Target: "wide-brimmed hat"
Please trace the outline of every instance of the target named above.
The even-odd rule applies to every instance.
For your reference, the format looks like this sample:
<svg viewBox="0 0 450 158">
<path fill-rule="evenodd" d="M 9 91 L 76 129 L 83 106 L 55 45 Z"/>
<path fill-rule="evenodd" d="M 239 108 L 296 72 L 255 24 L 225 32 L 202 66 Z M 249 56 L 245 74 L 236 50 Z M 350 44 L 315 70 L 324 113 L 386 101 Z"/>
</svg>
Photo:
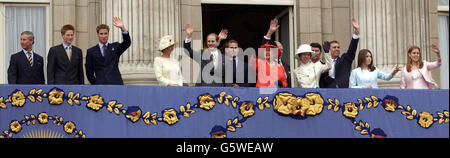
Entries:
<svg viewBox="0 0 450 158">
<path fill-rule="evenodd" d="M 281 50 L 275 45 L 271 44 L 270 45 L 268 41 L 266 44 L 265 42 L 265 44 L 260 46 L 260 48 L 274 48 L 278 49 L 278 53 L 277 56 L 278 54 L 278 59 L 280 59 L 282 55 L 281 52 Z"/>
<path fill-rule="evenodd" d="M 300 46 L 297 50 L 296 55 L 299 55 L 303 53 L 311 53 L 311 56 L 314 56 L 315 52 L 311 50 L 313 49 L 312 48 L 311 46 L 307 44 L 304 44 Z"/>
<path fill-rule="evenodd" d="M 161 50 L 161 51 L 175 44 L 174 36 L 172 35 L 168 35 L 163 37 L 162 37 L 160 41 L 159 50 Z"/>
</svg>

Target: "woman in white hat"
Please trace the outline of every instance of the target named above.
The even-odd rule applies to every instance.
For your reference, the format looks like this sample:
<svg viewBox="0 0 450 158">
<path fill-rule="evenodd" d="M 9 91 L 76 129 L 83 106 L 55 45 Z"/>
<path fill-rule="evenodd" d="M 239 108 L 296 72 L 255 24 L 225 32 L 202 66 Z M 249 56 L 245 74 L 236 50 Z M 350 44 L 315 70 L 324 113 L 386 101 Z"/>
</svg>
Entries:
<svg viewBox="0 0 450 158">
<path fill-rule="evenodd" d="M 304 44 L 299 47 L 296 53 L 298 56 L 300 60 L 300 65 L 294 71 L 294 73 L 297 85 L 296 87 L 299 88 L 319 88 L 319 81 L 321 74 L 325 72 L 330 69 L 331 69 L 331 62 L 326 62 L 327 64 L 325 65 L 320 62 L 313 63 L 310 58 L 315 55 L 313 54 L 315 53 L 312 49 L 310 45 Z"/>
<path fill-rule="evenodd" d="M 159 48 L 161 52 L 162 50 L 162 56 L 160 57 L 156 57 L 154 61 L 154 66 L 156 77 L 159 83 L 159 85 L 166 86 L 183 86 L 183 77 L 182 75 L 179 61 L 176 60 L 172 58 L 170 58 L 171 53 L 173 52 L 175 43 L 174 37 L 173 35 L 169 35 L 161 38 L 160 42 L 160 46 Z"/>
<path fill-rule="evenodd" d="M 387 81 L 392 79 L 395 74 L 400 71 L 400 69 L 397 65 L 393 72 L 388 74 L 383 72 L 382 72 L 373 65 L 373 57 L 371 51 L 366 49 L 362 49 L 359 53 L 358 58 L 358 68 L 354 69 L 351 73 L 350 77 L 349 86 L 351 88 L 362 88 L 367 89 L 378 88 L 377 79 L 382 79 Z"/>
</svg>

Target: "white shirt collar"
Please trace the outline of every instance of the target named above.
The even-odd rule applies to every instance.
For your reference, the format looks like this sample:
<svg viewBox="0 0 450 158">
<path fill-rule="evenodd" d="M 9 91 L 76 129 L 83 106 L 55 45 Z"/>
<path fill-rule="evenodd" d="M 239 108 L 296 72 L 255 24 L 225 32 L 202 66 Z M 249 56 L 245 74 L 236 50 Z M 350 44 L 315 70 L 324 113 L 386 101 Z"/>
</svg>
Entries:
<svg viewBox="0 0 450 158">
<path fill-rule="evenodd" d="M 103 48 L 104 44 L 101 43 L 98 44 L 100 48 Z M 105 44 L 107 46 L 110 44 L 108 43 Z"/>
<path fill-rule="evenodd" d="M 28 50 L 27 52 L 24 48 L 23 51 L 27 56 L 28 54 Z M 33 52 L 34 53 L 32 49 L 30 52 L 33 56 Z"/>
<path fill-rule="evenodd" d="M 63 42 L 62 44 L 65 50 L 66 49 L 67 49 L 68 46 L 67 45 Z M 72 43 L 70 46 L 69 44 L 69 48 L 72 48 Z"/>
</svg>

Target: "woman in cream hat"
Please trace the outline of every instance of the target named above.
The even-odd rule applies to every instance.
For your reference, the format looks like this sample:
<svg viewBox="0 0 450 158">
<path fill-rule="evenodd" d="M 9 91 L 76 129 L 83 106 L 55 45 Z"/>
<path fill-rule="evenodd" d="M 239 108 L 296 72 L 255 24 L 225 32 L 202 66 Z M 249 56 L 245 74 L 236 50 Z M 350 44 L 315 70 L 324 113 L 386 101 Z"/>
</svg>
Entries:
<svg viewBox="0 0 450 158">
<path fill-rule="evenodd" d="M 325 65 L 320 62 L 313 63 L 310 58 L 315 55 L 313 54 L 315 53 L 312 49 L 310 45 L 304 44 L 299 47 L 296 53 L 297 54 L 300 60 L 300 65 L 294 71 L 294 73 L 297 85 L 296 87 L 301 88 L 319 88 L 319 81 L 321 74 L 325 72 L 330 69 L 331 69 L 331 62 L 326 62 L 327 64 Z"/>
<path fill-rule="evenodd" d="M 182 75 L 179 61 L 176 60 L 172 58 L 170 58 L 172 51 L 173 53 L 175 42 L 174 37 L 173 35 L 169 35 L 161 38 L 159 48 L 161 52 L 162 50 L 162 56 L 160 57 L 156 57 L 154 61 L 154 66 L 156 77 L 159 83 L 159 85 L 166 86 L 183 86 L 183 77 Z"/>
</svg>

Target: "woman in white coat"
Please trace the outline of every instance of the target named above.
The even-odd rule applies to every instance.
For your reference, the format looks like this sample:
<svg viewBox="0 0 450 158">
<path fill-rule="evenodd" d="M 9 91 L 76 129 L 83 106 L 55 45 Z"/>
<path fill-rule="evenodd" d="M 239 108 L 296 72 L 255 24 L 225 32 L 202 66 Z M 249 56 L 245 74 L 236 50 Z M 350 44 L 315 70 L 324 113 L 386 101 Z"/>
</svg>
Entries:
<svg viewBox="0 0 450 158">
<path fill-rule="evenodd" d="M 319 88 L 319 82 L 321 74 L 325 72 L 330 69 L 331 69 L 331 61 L 324 64 L 320 62 L 313 63 L 311 60 L 311 57 L 314 56 L 314 51 L 312 51 L 312 49 L 310 45 L 304 44 L 299 47 L 296 53 L 298 56 L 300 60 L 300 65 L 294 71 L 295 79 L 297 84 L 296 85 L 297 88 Z"/>
<path fill-rule="evenodd" d="M 160 43 L 160 49 L 162 52 L 162 56 L 160 57 L 156 57 L 154 61 L 154 68 L 157 80 L 158 80 L 160 86 L 183 86 L 183 77 L 182 75 L 179 61 L 170 57 L 172 52 L 173 52 L 175 43 L 174 37 L 173 35 L 169 35 L 161 38 Z"/>
</svg>

